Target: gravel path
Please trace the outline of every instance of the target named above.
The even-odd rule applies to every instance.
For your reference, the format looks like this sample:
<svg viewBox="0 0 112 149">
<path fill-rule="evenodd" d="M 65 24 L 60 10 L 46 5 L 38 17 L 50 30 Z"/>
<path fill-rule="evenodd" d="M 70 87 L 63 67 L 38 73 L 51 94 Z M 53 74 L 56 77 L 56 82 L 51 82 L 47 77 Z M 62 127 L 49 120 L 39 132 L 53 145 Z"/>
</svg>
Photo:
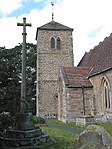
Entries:
<svg viewBox="0 0 112 149">
<path fill-rule="evenodd" d="M 48 126 L 50 126 L 64 130 L 76 133 L 76 134 L 80 134 L 83 130 L 72 128 L 60 125 L 56 124 L 47 123 Z"/>
</svg>

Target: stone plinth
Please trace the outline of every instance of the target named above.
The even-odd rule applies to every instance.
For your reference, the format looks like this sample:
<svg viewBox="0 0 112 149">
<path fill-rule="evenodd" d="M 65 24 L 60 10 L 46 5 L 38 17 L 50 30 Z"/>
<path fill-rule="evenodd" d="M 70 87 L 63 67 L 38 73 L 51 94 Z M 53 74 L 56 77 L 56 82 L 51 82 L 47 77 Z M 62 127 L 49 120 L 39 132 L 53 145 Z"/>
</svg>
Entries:
<svg viewBox="0 0 112 149">
<path fill-rule="evenodd" d="M 16 124 L 14 128 L 11 128 L 7 129 L 5 135 L 0 137 L 0 141 L 1 149 L 11 149 L 9 148 L 14 149 L 12 148 L 16 149 L 17 148 L 22 149 L 26 148 L 30 149 L 37 148 L 40 146 L 42 146 L 46 144 L 53 143 L 53 141 L 46 133 L 42 132 L 42 131 L 39 127 L 35 127 L 32 122 L 31 118 L 31 114 L 29 113 L 25 113 L 21 114 L 17 114 Z"/>
<path fill-rule="evenodd" d="M 4 148 L 9 149 L 11 147 L 24 147 L 29 146 L 27 147 L 32 146 L 41 146 L 46 143 L 51 142 L 51 138 L 46 134 L 41 131 L 41 129 L 37 128 L 33 129 L 35 130 L 23 131 L 10 129 L 6 130 L 6 134 L 3 138 L 2 136 L 1 139 L 3 142 L 2 146 L 4 146 Z"/>
<path fill-rule="evenodd" d="M 16 120 L 15 129 L 22 130 L 30 130 L 35 129 L 35 126 L 32 121 L 32 114 L 30 113 L 17 113 L 16 116 Z"/>
<path fill-rule="evenodd" d="M 86 126 L 94 123 L 94 116 L 89 116 L 83 115 L 76 118 L 76 125 L 84 126 L 85 127 Z"/>
</svg>

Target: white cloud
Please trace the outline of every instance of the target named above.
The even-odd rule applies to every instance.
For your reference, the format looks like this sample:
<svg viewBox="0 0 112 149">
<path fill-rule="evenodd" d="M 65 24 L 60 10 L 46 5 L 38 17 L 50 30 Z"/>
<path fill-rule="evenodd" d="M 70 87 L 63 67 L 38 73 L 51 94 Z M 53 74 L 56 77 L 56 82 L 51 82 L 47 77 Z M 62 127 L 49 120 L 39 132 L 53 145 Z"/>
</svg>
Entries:
<svg viewBox="0 0 112 149">
<path fill-rule="evenodd" d="M 1 15 L 5 15 L 9 14 L 15 10 L 16 10 L 22 6 L 22 0 L 0 0 L 0 13 Z"/>
<path fill-rule="evenodd" d="M 38 2 L 37 3 L 42 1 L 44 0 L 34 0 L 34 2 Z"/>
<path fill-rule="evenodd" d="M 13 44 L 16 43 L 15 41 L 17 37 L 17 31 L 16 24 L 17 24 L 16 20 L 17 22 L 16 18 L 12 17 L 13 18 L 4 18 L 0 19 L 0 46 L 7 46 L 5 47 L 10 48 L 15 45 Z"/>
<path fill-rule="evenodd" d="M 74 28 L 73 34 L 74 48 L 74 57 L 75 65 L 78 63 L 86 51 L 88 51 L 93 48 L 101 41 L 107 36 L 109 36 L 112 31 L 112 11 L 111 7 L 112 1 L 110 0 L 90 0 L 57 0 L 57 3 L 55 3 L 54 8 L 54 20 L 67 26 Z M 52 12 L 51 1 L 48 3 L 49 0 L 47 0 L 46 5 L 42 10 L 35 9 L 31 10 L 29 14 L 24 14 L 16 18 L 17 17 L 5 17 L 0 19 L 0 46 L 5 46 L 10 48 L 22 42 L 22 27 L 17 27 L 17 22 L 22 22 L 22 18 L 26 16 L 28 23 L 32 23 L 32 27 L 27 27 L 27 42 L 31 42 L 36 43 L 35 39 L 37 26 L 38 27 L 52 20 Z M 22 0 L 2 0 L 3 4 L 0 0 L 0 11 L 2 7 L 2 9 L 4 13 L 8 13 L 20 7 L 22 3 Z M 9 10 L 8 6 L 6 11 L 5 3 L 5 1 L 10 8 Z M 14 8 L 9 5 L 13 3 L 10 2 L 14 2 L 13 4 Z M 41 1 L 39 0 L 34 0 L 37 1 Z M 2 3 L 3 7 L 1 5 Z"/>
</svg>

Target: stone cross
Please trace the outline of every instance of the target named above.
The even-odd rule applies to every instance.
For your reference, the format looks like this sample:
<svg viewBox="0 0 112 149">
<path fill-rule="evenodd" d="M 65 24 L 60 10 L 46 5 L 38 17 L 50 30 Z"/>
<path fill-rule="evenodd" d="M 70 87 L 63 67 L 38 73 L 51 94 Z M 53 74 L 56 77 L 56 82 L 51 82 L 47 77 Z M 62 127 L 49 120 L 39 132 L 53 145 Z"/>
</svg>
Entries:
<svg viewBox="0 0 112 149">
<path fill-rule="evenodd" d="M 26 101 L 25 103 L 26 97 L 26 34 L 27 36 L 26 30 L 26 26 L 30 26 L 31 28 L 31 23 L 26 23 L 26 18 L 23 18 L 23 23 L 17 23 L 17 26 L 23 26 L 23 34 L 22 32 L 23 37 L 22 52 L 22 76 L 21 91 L 21 101 L 20 112 L 24 113 L 28 111 L 26 110 L 27 108 L 26 102 L 27 103 Z"/>
</svg>

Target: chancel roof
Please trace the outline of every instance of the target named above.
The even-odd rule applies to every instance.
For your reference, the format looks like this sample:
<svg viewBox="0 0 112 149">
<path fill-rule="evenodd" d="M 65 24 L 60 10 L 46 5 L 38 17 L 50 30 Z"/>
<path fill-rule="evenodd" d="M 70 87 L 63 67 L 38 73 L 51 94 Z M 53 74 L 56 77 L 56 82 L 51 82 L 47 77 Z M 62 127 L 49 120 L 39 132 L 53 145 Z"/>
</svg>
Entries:
<svg viewBox="0 0 112 149">
<path fill-rule="evenodd" d="M 74 87 L 78 88 L 83 87 L 93 87 L 92 83 L 90 81 L 87 77 L 91 71 L 91 68 L 87 67 L 61 67 L 61 71 L 65 82 L 65 85 L 68 87 Z"/>
<path fill-rule="evenodd" d="M 85 54 L 79 63 L 78 66 L 85 67 L 92 67 L 93 69 L 89 75 L 90 76 L 92 76 L 103 72 L 107 70 L 112 69 L 112 33 L 110 36 L 105 38 L 104 41 L 99 43 L 99 45 L 94 47 L 95 48 L 89 51 L 91 52 L 85 53 Z"/>
</svg>

